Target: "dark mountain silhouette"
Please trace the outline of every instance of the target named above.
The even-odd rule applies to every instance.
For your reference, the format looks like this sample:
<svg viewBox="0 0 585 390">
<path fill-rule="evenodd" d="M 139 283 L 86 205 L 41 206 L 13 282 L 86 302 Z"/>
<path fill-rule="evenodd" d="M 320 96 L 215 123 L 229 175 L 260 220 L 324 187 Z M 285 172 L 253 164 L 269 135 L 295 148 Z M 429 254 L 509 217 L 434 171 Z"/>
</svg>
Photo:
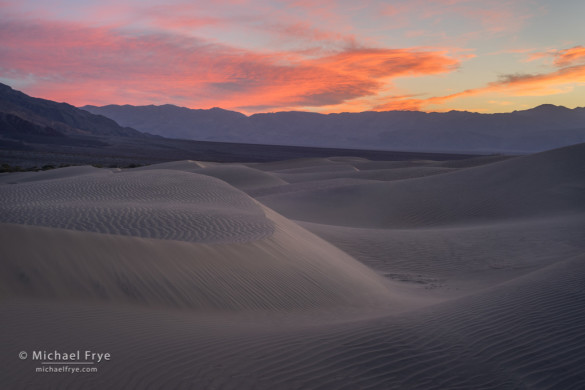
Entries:
<svg viewBox="0 0 585 390">
<path fill-rule="evenodd" d="M 26 120 L 17 115 L 1 112 L 0 113 L 0 133 L 9 134 L 15 136 L 19 135 L 26 136 L 34 135 L 38 136 L 61 137 L 65 137 L 64 134 L 48 126 L 42 126 Z"/>
<path fill-rule="evenodd" d="M 546 104 L 528 110 L 497 114 L 485 114 L 457 111 L 442 113 L 429 113 L 413 111 L 400 111 L 322 114 L 306 112 L 283 112 L 248 115 L 216 108 L 208 110 L 195 110 L 171 105 L 153 106 L 111 105 L 100 107 L 86 105 L 83 109 L 112 118 L 121 124 L 166 137 L 198 140 L 326 147 L 424 151 L 503 152 L 535 152 L 578 143 L 585 142 L 585 108 L 567 108 Z"/>
<path fill-rule="evenodd" d="M 217 133 L 217 139 L 236 138 L 240 132 L 240 127 L 247 117 L 243 114 L 218 108 L 207 110 L 194 110 L 167 104 L 160 106 L 129 106 L 117 106 L 113 105 L 104 107 L 86 106 L 81 108 L 90 112 L 112 118 L 121 117 L 124 121 L 135 123 L 132 127 L 137 128 L 155 130 L 155 134 L 148 130 L 142 130 L 150 133 L 172 138 L 193 139 L 193 129 L 213 129 L 212 131 Z M 208 134 L 205 140 L 212 140 L 216 139 L 213 134 Z"/>
<path fill-rule="evenodd" d="M 244 115 L 220 109 L 197 110 L 198 127 L 217 129 L 219 139 L 226 134 L 241 138 L 246 143 L 213 142 L 166 138 L 140 132 L 128 127 L 121 127 L 113 120 L 101 115 L 96 115 L 68 104 L 30 97 L 0 83 L 0 164 L 14 170 L 25 169 L 35 169 L 42 166 L 77 165 L 95 164 L 99 166 L 126 167 L 187 159 L 223 162 L 254 162 L 301 158 L 341 156 L 352 156 L 378 160 L 396 160 L 429 159 L 440 160 L 468 158 L 473 156 L 461 154 L 414 153 L 409 152 L 297 147 L 291 146 L 252 144 L 248 141 L 246 131 L 242 131 L 241 123 L 250 119 Z M 162 110 L 158 118 L 161 126 L 170 128 L 185 123 L 195 111 L 168 105 L 156 108 Z M 138 107 L 134 114 L 134 120 L 147 127 L 152 119 L 150 113 L 152 107 Z M 178 134 L 186 139 L 190 133 Z"/>
<path fill-rule="evenodd" d="M 61 137 L 75 135 L 108 136 L 137 137 L 147 137 L 149 136 L 131 128 L 119 126 L 113 119 L 94 114 L 65 103 L 58 103 L 53 101 L 31 97 L 4 84 L 0 84 L 0 133 L 4 134 L 55 137 Z"/>
</svg>

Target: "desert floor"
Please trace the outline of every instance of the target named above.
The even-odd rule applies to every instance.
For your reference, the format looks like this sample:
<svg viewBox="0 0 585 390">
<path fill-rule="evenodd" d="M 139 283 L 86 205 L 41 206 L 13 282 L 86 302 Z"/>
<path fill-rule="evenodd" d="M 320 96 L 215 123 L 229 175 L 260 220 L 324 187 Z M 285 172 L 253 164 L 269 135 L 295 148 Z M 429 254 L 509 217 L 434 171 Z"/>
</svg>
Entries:
<svg viewBox="0 0 585 390">
<path fill-rule="evenodd" d="M 0 174 L 0 346 L 0 384 L 2 389 L 564 389 L 585 389 L 585 143 L 537 154 L 506 159 L 489 157 L 452 161 L 372 161 L 362 158 L 336 157 L 239 164 L 180 161 L 129 169 L 74 167 L 38 172 Z M 31 351 L 63 352 L 92 351 L 111 354 L 111 359 L 94 364 L 98 373 L 39 373 Z M 24 361 L 18 357 L 22 350 L 30 354 Z"/>
</svg>

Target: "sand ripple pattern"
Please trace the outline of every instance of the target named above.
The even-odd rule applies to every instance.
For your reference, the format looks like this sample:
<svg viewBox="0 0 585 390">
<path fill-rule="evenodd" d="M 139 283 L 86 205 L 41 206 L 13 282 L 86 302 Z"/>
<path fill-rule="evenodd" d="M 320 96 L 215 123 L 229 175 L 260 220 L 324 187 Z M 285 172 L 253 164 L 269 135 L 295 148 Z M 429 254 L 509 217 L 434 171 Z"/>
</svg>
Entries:
<svg viewBox="0 0 585 390">
<path fill-rule="evenodd" d="M 217 179 L 193 173 L 170 170 L 153 170 L 149 171 L 130 171 L 107 174 L 89 174 L 0 186 L 0 196 L 3 200 L 0 206 L 0 222 L 44 226 L 83 231 L 171 240 L 203 242 L 247 242 L 270 236 L 273 232 L 273 226 L 256 202 L 240 191 Z"/>
</svg>

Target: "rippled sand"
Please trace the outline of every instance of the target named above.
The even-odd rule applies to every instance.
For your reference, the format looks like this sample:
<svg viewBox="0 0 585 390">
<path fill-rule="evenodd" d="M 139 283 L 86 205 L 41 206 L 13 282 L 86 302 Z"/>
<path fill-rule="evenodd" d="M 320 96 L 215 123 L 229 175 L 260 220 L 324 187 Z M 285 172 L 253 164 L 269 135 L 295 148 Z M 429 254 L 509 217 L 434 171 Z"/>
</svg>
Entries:
<svg viewBox="0 0 585 390">
<path fill-rule="evenodd" d="M 44 172 L 0 175 L 0 199 L 2 351 L 0 382 L 5 388 L 220 389 L 584 389 L 585 335 L 582 324 L 585 292 L 585 144 L 511 159 L 487 158 L 453 162 L 374 162 L 359 158 L 307 159 L 259 164 L 218 164 L 183 160 L 126 171 L 76 167 Z M 18 360 L 18 352 L 39 349 L 77 350 L 88 348 L 111 353 L 112 361 L 99 364 L 98 374 L 34 374 L 37 362 Z"/>
</svg>

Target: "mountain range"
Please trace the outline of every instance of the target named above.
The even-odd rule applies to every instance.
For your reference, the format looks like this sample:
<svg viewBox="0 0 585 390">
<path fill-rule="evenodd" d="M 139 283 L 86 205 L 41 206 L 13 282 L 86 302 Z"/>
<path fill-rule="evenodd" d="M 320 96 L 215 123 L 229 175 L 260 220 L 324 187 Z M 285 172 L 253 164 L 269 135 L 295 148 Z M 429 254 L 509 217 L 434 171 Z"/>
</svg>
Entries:
<svg viewBox="0 0 585 390">
<path fill-rule="evenodd" d="M 124 167 L 180 160 L 197 160 L 219 162 L 247 162 L 274 161 L 288 159 L 339 156 L 351 156 L 379 160 L 431 159 L 435 160 L 454 159 L 470 157 L 460 154 L 414 153 L 410 152 L 301 147 L 244 143 L 214 142 L 167 138 L 138 131 L 130 127 L 122 127 L 112 119 L 80 109 L 69 104 L 31 97 L 0 83 L 0 164 L 9 170 L 33 169 L 44 166 L 75 165 L 93 165 L 116 167 Z M 226 123 L 226 118 L 235 118 L 232 124 L 233 134 L 238 134 L 237 119 L 246 116 L 217 109 L 202 112 L 212 117 L 210 123 Z M 177 115 L 176 120 L 186 120 Z"/>
<path fill-rule="evenodd" d="M 0 146 L 16 149 L 25 148 L 27 144 L 93 145 L 109 143 L 113 137 L 124 139 L 151 140 L 164 138 L 203 141 L 272 145 L 424 152 L 487 153 L 530 153 L 585 142 L 585 108 L 569 109 L 565 107 L 546 104 L 531 109 L 498 114 L 485 114 L 457 111 L 442 113 L 429 113 L 414 111 L 398 111 L 322 114 L 307 112 L 282 112 L 248 115 L 215 107 L 209 110 L 184 108 L 172 105 L 148 106 L 115 105 L 75 107 L 69 104 L 31 97 L 0 83 Z"/>
<path fill-rule="evenodd" d="M 37 136 L 44 137 L 54 137 L 65 139 L 69 136 L 111 136 L 134 137 L 147 137 L 149 136 L 129 127 L 122 127 L 112 119 L 83 110 L 66 103 L 59 103 L 49 100 L 31 97 L 4 84 L 0 84 L 0 134 L 9 138 L 28 138 Z"/>
<path fill-rule="evenodd" d="M 530 153 L 585 142 L 585 108 L 569 109 L 565 107 L 546 104 L 531 109 L 509 113 L 485 114 L 462 111 L 453 111 L 442 113 L 430 113 L 415 111 L 396 111 L 324 114 L 305 112 L 286 112 L 264 113 L 247 116 L 241 113 L 217 108 L 207 109 L 192 109 L 170 105 L 133 106 L 129 105 L 86 106 L 81 108 L 92 113 L 104 115 L 123 125 L 165 137 L 209 141 L 324 147 L 414 151 Z"/>
</svg>

